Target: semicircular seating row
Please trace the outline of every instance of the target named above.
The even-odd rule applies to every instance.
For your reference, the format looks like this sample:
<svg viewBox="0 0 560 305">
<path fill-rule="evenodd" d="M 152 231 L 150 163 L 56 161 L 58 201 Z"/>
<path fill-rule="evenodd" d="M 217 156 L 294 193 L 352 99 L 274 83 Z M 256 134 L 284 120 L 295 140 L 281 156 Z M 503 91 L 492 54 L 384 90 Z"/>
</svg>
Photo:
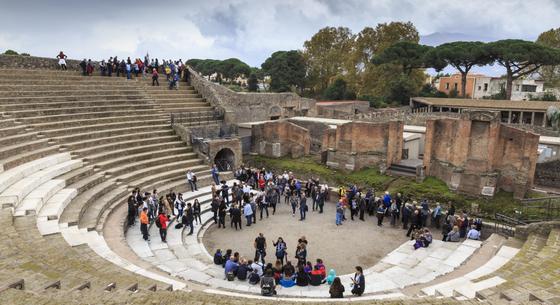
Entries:
<svg viewBox="0 0 560 305">
<path fill-rule="evenodd" d="M 169 123 L 169 115 L 158 102 L 161 100 L 181 104 L 181 109 L 188 111 L 212 109 L 191 87 L 185 86 L 178 91 L 172 93 L 163 87 L 159 88 L 145 87 L 143 82 L 127 81 L 123 78 L 83 77 L 74 72 L 14 69 L 0 69 L 0 137 L 0 202 L 3 208 L 11 208 L 17 224 L 28 218 L 32 218 L 41 234 L 48 235 L 62 231 L 68 236 L 76 232 L 87 233 L 88 238 L 95 239 L 96 230 L 101 231 L 107 217 L 119 201 L 132 187 L 139 186 L 143 189 L 170 188 L 182 184 L 184 173 L 188 167 L 195 172 L 201 181 L 210 180 L 209 168 L 174 132 Z M 185 287 L 184 283 L 164 279 L 178 288 Z M 155 273 L 153 278 L 159 281 L 161 277 Z M 137 271 L 131 265 L 130 270 Z M 72 244 L 79 243 L 73 239 Z"/>
<path fill-rule="evenodd" d="M 187 228 L 175 229 L 171 225 L 168 230 L 167 243 L 161 242 L 155 226 L 150 226 L 150 233 L 153 237 L 150 242 L 144 241 L 137 226 L 128 230 L 126 236 L 128 244 L 137 255 L 162 270 L 178 278 L 203 284 L 209 287 L 209 291 L 223 290 L 233 292 L 259 294 L 261 288 L 244 281 L 226 281 L 223 268 L 213 264 L 213 258 L 202 243 L 202 238 L 207 229 L 213 224 L 213 214 L 210 209 L 211 198 L 210 187 L 205 187 L 187 198 L 192 201 L 197 198 L 202 205 L 202 224 L 197 225 L 193 235 L 187 236 Z M 451 272 L 465 262 L 483 244 L 479 241 L 467 240 L 461 243 L 445 243 L 435 239 L 430 247 L 413 250 L 412 241 L 406 242 L 390 253 L 376 265 L 364 270 L 367 284 L 365 294 L 372 298 L 400 298 L 406 296 L 400 291 L 407 286 L 428 283 L 440 276 Z M 503 246 L 496 257 L 464 279 L 475 280 L 483 276 L 490 274 L 514 256 L 516 252 L 515 248 Z M 278 295 L 288 297 L 327 298 L 329 286 L 323 285 L 316 287 L 310 286 L 304 287 L 278 288 Z M 502 278 L 494 277 L 478 285 L 479 291 L 483 287 L 492 287 L 503 282 Z M 349 287 L 351 274 L 340 276 L 345 286 Z M 461 296 L 472 299 L 476 290 L 469 290 L 469 294 Z M 424 295 L 435 295 L 430 291 L 436 289 L 429 287 Z"/>
<path fill-rule="evenodd" d="M 188 281 L 141 267 L 120 256 L 109 247 L 102 234 L 105 222 L 114 207 L 124 202 L 131 186 L 139 185 L 144 189 L 158 188 L 163 191 L 184 185 L 183 174 L 185 169 L 171 159 L 155 158 L 156 163 L 150 163 L 150 151 L 168 146 L 161 143 L 180 142 L 168 127 L 159 124 L 166 118 L 154 103 L 135 86 L 119 79 L 107 80 L 94 77 L 87 80 L 79 76 L 57 72 L 9 70 L 14 79 L 4 77 L 8 70 L 0 70 L 0 81 L 2 116 L 0 127 L 2 146 L 0 150 L 0 201 L 2 205 L 0 220 L 7 237 L 0 241 L 1 255 L 0 283 L 8 283 L 17 279 L 25 279 L 28 291 L 41 291 L 61 279 L 63 287 L 78 290 L 89 284 L 93 296 L 96 291 L 117 291 L 114 297 L 134 298 L 133 294 L 146 287 L 169 285 L 176 289 L 185 289 Z M 489 300 L 522 298 L 552 300 L 557 294 L 558 275 L 549 271 L 558 261 L 559 230 L 552 230 L 548 238 L 531 235 L 518 255 L 508 262 L 515 250 L 502 249 L 490 265 L 485 264 L 460 285 L 450 280 L 446 285 L 424 289 L 424 294 L 453 295 L 460 299 L 470 297 L 474 291 L 477 297 Z M 243 287 L 244 283 L 223 281 L 223 271 L 214 267 L 199 238 L 206 231 L 207 225 L 197 232 L 197 237 L 184 238 L 182 229 L 169 235 L 172 241 L 168 253 L 189 260 L 189 264 L 174 265 L 172 256 L 158 255 L 158 249 L 148 248 L 154 254 L 151 258 L 140 251 L 152 263 L 172 273 L 182 269 L 182 275 L 194 282 L 206 275 L 208 285 L 207 293 L 256 298 L 255 289 Z M 417 281 L 409 271 L 420 272 L 423 262 L 440 255 L 421 250 L 410 255 L 410 246 L 405 244 L 388 255 L 383 266 L 375 266 L 367 270 L 368 282 L 389 279 L 397 292 L 380 294 L 370 290 L 367 296 L 349 300 L 359 300 L 401 296 L 397 289 Z M 427 282 L 433 275 L 448 272 L 475 251 L 477 246 L 467 242 L 449 250 L 445 244 L 440 247 L 456 254 L 445 258 L 443 268 L 422 275 Z M 279 292 L 286 296 L 325 296 L 322 286 L 315 293 L 284 289 Z M 143 131 L 127 126 L 151 118 L 158 122 Z M 428 297 L 401 301 L 407 304 L 432 304 L 432 299 Z M 155 105 L 143 113 L 130 111 L 129 99 L 141 107 Z M 210 179 L 204 166 L 193 165 L 202 181 Z M 554 283 L 545 287 L 522 291 L 525 283 L 537 284 Z M 393 280 L 403 276 L 400 269 L 407 262 L 405 281 Z M 203 190 L 194 194 L 202 199 L 209 194 Z M 176 170 L 173 175 L 165 177 L 167 170 Z M 206 211 L 204 218 L 207 222 L 210 216 Z M 117 108 L 106 111 L 113 103 Z M 144 141 L 144 136 L 155 142 Z M 120 121 L 127 122 L 115 128 Z M 125 104 L 118 107 L 119 99 Z M 69 296 L 61 292 L 58 296 Z M 80 107 L 70 107 L 74 103 Z"/>
</svg>

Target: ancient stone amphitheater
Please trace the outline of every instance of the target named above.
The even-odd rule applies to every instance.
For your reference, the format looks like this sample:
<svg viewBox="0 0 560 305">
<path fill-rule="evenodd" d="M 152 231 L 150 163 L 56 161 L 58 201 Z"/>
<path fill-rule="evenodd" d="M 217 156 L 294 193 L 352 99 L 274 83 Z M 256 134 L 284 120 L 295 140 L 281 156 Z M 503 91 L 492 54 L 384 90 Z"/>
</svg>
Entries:
<svg viewBox="0 0 560 305">
<path fill-rule="evenodd" d="M 257 288 L 238 282 L 226 282 L 212 263 L 200 240 L 209 223 L 209 168 L 174 131 L 170 124 L 170 112 L 193 112 L 191 124 L 215 124 L 212 107 L 194 88 L 182 83 L 178 91 L 168 91 L 165 86 L 153 87 L 145 79 L 127 81 L 123 78 L 83 77 L 77 72 L 42 69 L 5 69 L 0 69 L 0 143 L 0 201 L 2 205 L 0 216 L 3 235 L 0 241 L 0 304 L 245 304 L 313 302 L 320 303 L 329 302 L 327 288 L 280 290 L 278 299 L 267 299 L 259 296 Z M 560 229 L 548 225 L 525 228 L 518 241 L 477 243 L 467 242 L 449 246 L 436 242 L 432 252 L 411 252 L 401 247 L 366 271 L 368 291 L 361 297 L 341 300 L 370 304 L 560 304 Z M 124 225 L 126 197 L 134 186 L 146 190 L 157 189 L 162 193 L 170 189 L 186 190 L 184 175 L 187 167 L 196 172 L 203 187 L 197 192 L 187 194 L 189 199 L 198 198 L 204 206 L 203 225 L 198 227 L 195 235 L 188 237 L 180 230 L 170 230 L 167 245 L 154 240 L 150 245 L 141 241 L 137 227 L 127 230 Z M 483 261 L 474 259 L 480 253 L 487 253 Z M 157 236 L 156 228 L 151 227 L 152 236 Z M 227 180 L 232 174 L 224 173 Z"/>
</svg>

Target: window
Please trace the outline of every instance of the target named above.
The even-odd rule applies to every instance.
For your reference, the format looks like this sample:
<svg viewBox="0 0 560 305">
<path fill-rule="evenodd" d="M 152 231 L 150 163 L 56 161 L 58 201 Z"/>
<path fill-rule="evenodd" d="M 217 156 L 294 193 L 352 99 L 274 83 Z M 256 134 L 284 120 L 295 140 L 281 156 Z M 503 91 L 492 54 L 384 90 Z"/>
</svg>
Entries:
<svg viewBox="0 0 560 305">
<path fill-rule="evenodd" d="M 478 91 L 482 90 L 481 89 L 481 86 L 478 86 Z"/>
<path fill-rule="evenodd" d="M 537 88 L 537 86 L 535 85 L 522 85 L 521 88 L 522 92 L 536 92 Z"/>
<path fill-rule="evenodd" d="M 485 83 L 484 86 L 484 91 L 488 91 L 488 83 Z"/>
<path fill-rule="evenodd" d="M 449 90 L 449 83 L 444 84 L 446 85 L 446 89 Z"/>
<path fill-rule="evenodd" d="M 454 89 L 457 90 L 458 88 L 458 84 L 456 83 L 454 83 Z"/>
<path fill-rule="evenodd" d="M 520 87 L 520 85 L 516 85 L 516 87 L 515 91 L 519 91 Z"/>
</svg>

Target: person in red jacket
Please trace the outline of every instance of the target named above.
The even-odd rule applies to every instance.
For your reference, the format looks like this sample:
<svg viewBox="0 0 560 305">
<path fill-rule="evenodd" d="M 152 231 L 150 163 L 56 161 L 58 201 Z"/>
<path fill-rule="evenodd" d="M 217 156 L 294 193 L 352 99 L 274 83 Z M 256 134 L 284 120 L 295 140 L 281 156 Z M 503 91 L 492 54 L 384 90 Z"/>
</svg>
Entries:
<svg viewBox="0 0 560 305">
<path fill-rule="evenodd" d="M 159 229 L 160 235 L 162 242 L 166 243 L 167 227 L 168 217 L 162 212 L 160 212 L 158 218 L 159 224 Z"/>
</svg>

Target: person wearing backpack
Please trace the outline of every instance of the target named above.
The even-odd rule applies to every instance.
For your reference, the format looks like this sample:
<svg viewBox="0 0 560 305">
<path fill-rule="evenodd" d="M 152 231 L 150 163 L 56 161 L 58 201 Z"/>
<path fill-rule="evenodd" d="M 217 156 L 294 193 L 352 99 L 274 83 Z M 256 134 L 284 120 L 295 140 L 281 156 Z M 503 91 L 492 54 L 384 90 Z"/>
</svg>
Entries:
<svg viewBox="0 0 560 305">
<path fill-rule="evenodd" d="M 159 231 L 162 242 L 166 243 L 167 229 L 168 223 L 167 225 L 168 219 L 164 212 L 160 212 L 156 222 L 156 225 L 159 229 Z M 158 224 L 159 222 L 159 226 Z"/>
<path fill-rule="evenodd" d="M 276 287 L 275 280 L 272 273 L 272 270 L 267 270 L 262 278 L 260 282 L 262 283 L 260 284 L 261 290 L 261 295 L 266 296 L 272 296 L 276 295 Z"/>
</svg>

